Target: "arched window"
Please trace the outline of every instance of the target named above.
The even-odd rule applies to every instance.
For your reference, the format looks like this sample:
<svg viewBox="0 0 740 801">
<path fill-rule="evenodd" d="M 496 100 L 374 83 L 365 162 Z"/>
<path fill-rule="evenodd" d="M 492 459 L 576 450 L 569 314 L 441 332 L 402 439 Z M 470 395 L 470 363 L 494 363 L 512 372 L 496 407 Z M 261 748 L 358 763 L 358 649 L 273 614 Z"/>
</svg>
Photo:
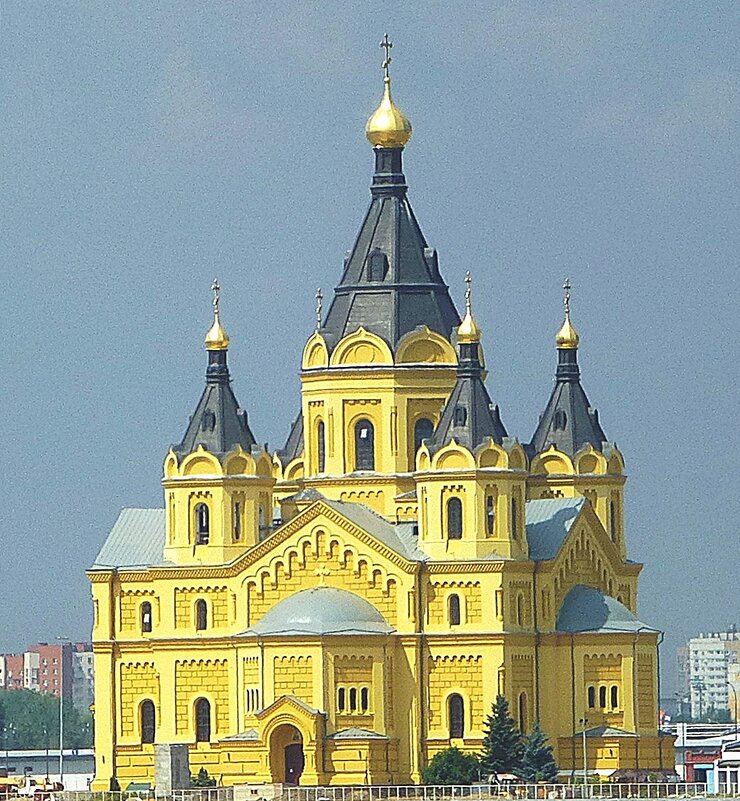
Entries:
<svg viewBox="0 0 740 801">
<path fill-rule="evenodd" d="M 239 501 L 235 501 L 233 505 L 233 537 L 234 541 L 239 541 L 241 538 L 241 504 Z"/>
<path fill-rule="evenodd" d="M 210 702 L 204 698 L 198 698 L 195 705 L 196 742 L 210 742 L 211 736 L 211 709 Z"/>
<path fill-rule="evenodd" d="M 200 503 L 195 507 L 196 529 L 196 545 L 208 544 L 210 536 L 209 509 L 206 503 Z"/>
<path fill-rule="evenodd" d="M 264 504 L 260 504 L 258 512 L 258 517 L 259 539 L 260 541 L 264 540 L 267 536 L 269 529 L 268 530 L 266 510 Z"/>
<path fill-rule="evenodd" d="M 195 604 L 196 631 L 202 631 L 207 629 L 207 605 L 206 601 L 202 599 L 198 599 Z"/>
<path fill-rule="evenodd" d="M 615 542 L 617 541 L 617 515 L 616 504 L 614 500 L 611 500 L 610 505 L 610 533 L 612 541 Z"/>
<path fill-rule="evenodd" d="M 338 699 L 337 703 L 338 711 L 342 712 L 345 710 L 346 698 L 346 691 L 344 687 L 340 687 L 338 690 Z"/>
<path fill-rule="evenodd" d="M 149 700 L 144 700 L 140 707 L 140 719 L 141 743 L 153 744 L 155 741 L 155 707 L 153 701 Z"/>
<path fill-rule="evenodd" d="M 610 700 L 612 709 L 618 709 L 618 685 L 612 685 L 611 690 L 611 696 Z"/>
<path fill-rule="evenodd" d="M 360 694 L 360 703 L 362 713 L 367 713 L 369 706 L 369 691 L 367 687 L 362 687 Z"/>
<path fill-rule="evenodd" d="M 418 451 L 424 439 L 428 439 L 432 436 L 434 428 L 432 421 L 426 418 L 421 418 L 416 421 L 414 429 L 414 455 Z"/>
<path fill-rule="evenodd" d="M 152 607 L 150 602 L 146 601 L 141 604 L 140 612 L 141 614 L 141 631 L 144 633 L 148 633 L 152 632 Z"/>
<path fill-rule="evenodd" d="M 588 704 L 589 709 L 595 709 L 595 686 L 589 686 L 587 690 Z"/>
<path fill-rule="evenodd" d="M 495 500 L 493 495 L 486 495 L 486 518 L 487 536 L 494 536 L 495 522 Z"/>
<path fill-rule="evenodd" d="M 449 730 L 449 739 L 460 739 L 464 737 L 464 703 L 462 697 L 458 694 L 449 695 L 448 704 Z"/>
<path fill-rule="evenodd" d="M 353 687 L 349 689 L 349 709 L 351 713 L 357 711 L 357 689 Z"/>
<path fill-rule="evenodd" d="M 325 470 L 325 426 L 323 421 L 319 421 L 317 428 L 317 444 L 318 466 L 318 473 L 323 473 Z"/>
<path fill-rule="evenodd" d="M 355 426 L 354 432 L 355 436 L 355 470 L 360 471 L 371 471 L 375 469 L 374 441 L 374 425 L 368 420 L 360 420 Z"/>
<path fill-rule="evenodd" d="M 519 694 L 518 703 L 519 725 L 520 732 L 525 733 L 527 726 L 527 703 L 526 694 L 523 692 Z"/>
<path fill-rule="evenodd" d="M 388 259 L 385 253 L 378 248 L 374 248 L 368 255 L 367 262 L 367 281 L 382 281 L 386 276 L 388 268 Z"/>
<path fill-rule="evenodd" d="M 599 686 L 599 705 L 602 709 L 606 708 L 607 694 L 607 690 L 606 686 Z"/>
<path fill-rule="evenodd" d="M 512 539 L 517 539 L 519 531 L 519 525 L 518 506 L 516 497 L 512 497 L 511 502 L 511 533 Z"/>
<path fill-rule="evenodd" d="M 462 503 L 460 498 L 455 497 L 448 499 L 447 506 L 447 535 L 449 540 L 458 540 L 462 538 Z"/>
<path fill-rule="evenodd" d="M 451 626 L 456 626 L 461 624 L 461 615 L 460 598 L 456 593 L 449 596 L 449 622 Z"/>
<path fill-rule="evenodd" d="M 567 416 L 564 410 L 558 409 L 555 413 L 553 419 L 553 427 L 555 431 L 560 431 L 564 430 L 567 424 Z"/>
</svg>

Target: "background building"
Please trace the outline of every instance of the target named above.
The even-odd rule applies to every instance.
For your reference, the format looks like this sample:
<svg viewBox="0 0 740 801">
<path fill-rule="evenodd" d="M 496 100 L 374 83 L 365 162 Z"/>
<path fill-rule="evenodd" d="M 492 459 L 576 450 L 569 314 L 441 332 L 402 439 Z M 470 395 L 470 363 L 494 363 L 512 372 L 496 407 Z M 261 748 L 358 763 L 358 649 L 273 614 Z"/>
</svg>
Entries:
<svg viewBox="0 0 740 801">
<path fill-rule="evenodd" d="M 725 632 L 702 633 L 688 641 L 687 653 L 691 716 L 697 720 L 712 710 L 730 710 L 734 704 L 729 703 L 734 689 L 737 693 L 737 688 L 733 682 L 737 682 L 736 666 L 740 652 L 740 637 L 734 628 Z"/>
</svg>

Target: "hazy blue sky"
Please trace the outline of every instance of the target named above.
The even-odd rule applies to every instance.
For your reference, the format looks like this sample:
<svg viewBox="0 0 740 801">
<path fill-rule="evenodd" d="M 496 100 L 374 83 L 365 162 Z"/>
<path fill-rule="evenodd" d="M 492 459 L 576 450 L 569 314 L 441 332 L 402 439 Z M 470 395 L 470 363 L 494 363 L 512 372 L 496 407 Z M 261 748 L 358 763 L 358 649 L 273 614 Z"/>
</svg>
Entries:
<svg viewBox="0 0 740 801">
<path fill-rule="evenodd" d="M 386 28 L 393 39 L 394 95 L 415 126 L 404 160 L 413 206 L 460 306 L 466 269 L 474 274 L 475 310 L 484 332 L 490 387 L 510 433 L 528 441 L 552 386 L 563 277 L 570 275 L 584 384 L 608 434 L 626 455 L 629 476 L 627 517 L 630 558 L 646 562 L 640 593 L 640 616 L 668 632 L 662 656 L 672 679 L 675 645 L 694 631 L 723 628 L 738 620 L 740 403 L 738 394 L 739 106 L 737 49 L 740 9 L 738 2 L 463 2 L 451 3 L 47 2 L 0 0 L 0 254 L 3 349 L 0 401 L 4 424 L 0 650 L 56 637 L 88 638 L 91 616 L 85 573 L 122 506 L 160 506 L 160 469 L 169 444 L 179 440 L 204 383 L 203 335 L 210 322 L 210 281 L 220 276 L 235 389 L 258 439 L 279 447 L 299 406 L 297 374 L 302 346 L 312 327 L 315 288 L 330 294 L 368 203 L 373 158 L 362 131 L 382 92 L 379 41 Z"/>
</svg>

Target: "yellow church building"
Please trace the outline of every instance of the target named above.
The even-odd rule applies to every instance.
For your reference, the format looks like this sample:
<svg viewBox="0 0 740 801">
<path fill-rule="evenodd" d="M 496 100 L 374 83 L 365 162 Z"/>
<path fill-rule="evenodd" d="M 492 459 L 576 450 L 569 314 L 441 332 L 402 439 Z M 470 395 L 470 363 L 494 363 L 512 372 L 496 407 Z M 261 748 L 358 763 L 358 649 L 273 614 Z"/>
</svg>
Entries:
<svg viewBox="0 0 740 801">
<path fill-rule="evenodd" d="M 469 279 L 462 320 L 410 205 L 401 159 L 412 128 L 393 100 L 386 56 L 383 99 L 366 126 L 375 161 L 370 204 L 326 314 L 318 305 L 316 328 L 306 343 L 301 360 L 301 409 L 283 449 L 273 454 L 260 447 L 232 390 L 227 360 L 229 341 L 220 321 L 218 286 L 214 281 L 214 322 L 206 337 L 206 385 L 181 441 L 164 456 L 164 509 L 124 509 L 89 572 L 94 606 L 96 789 L 154 779 L 154 744 L 188 744 L 192 773 L 203 767 L 220 783 L 275 782 L 327 785 L 418 782 L 432 755 L 452 745 L 480 752 L 485 718 L 497 694 L 503 694 L 524 733 L 538 720 L 563 771 L 583 770 L 583 741 L 589 771 L 673 769 L 673 739 L 657 732 L 658 632 L 636 618 L 638 564 L 627 559 L 624 519 L 625 460 L 606 434 L 580 383 L 577 333 L 572 325 L 567 284 L 565 321 L 557 336 L 555 385 L 527 445 L 510 436 L 488 392 L 481 336 L 472 312 Z"/>
</svg>

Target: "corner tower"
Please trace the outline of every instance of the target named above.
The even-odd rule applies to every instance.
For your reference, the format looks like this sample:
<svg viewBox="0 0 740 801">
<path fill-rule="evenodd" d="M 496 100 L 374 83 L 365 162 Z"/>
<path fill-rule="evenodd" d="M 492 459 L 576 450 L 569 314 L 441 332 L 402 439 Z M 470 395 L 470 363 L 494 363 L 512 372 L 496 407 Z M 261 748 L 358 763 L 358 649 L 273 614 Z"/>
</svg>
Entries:
<svg viewBox="0 0 740 801">
<path fill-rule="evenodd" d="M 592 407 L 581 384 L 578 360 L 579 336 L 571 321 L 570 304 L 571 283 L 567 279 L 563 287 L 565 319 L 555 338 L 558 356 L 554 387 L 527 450 L 531 461 L 528 495 L 530 499 L 584 496 L 589 500 L 606 531 L 619 550 L 622 558 L 626 558 L 623 528 L 624 460 L 615 443 L 609 442 L 600 422 L 597 410 Z"/>
<path fill-rule="evenodd" d="M 266 452 L 259 449 L 248 424 L 247 413 L 240 407 L 231 387 L 227 356 L 230 341 L 220 322 L 220 286 L 215 279 L 212 285 L 214 321 L 205 338 L 208 359 L 205 388 L 181 442 L 171 448 L 165 460 L 163 483 L 166 505 L 166 536 L 164 558 L 176 564 L 223 564 L 239 556 L 266 536 L 271 519 L 272 463 Z"/>
<path fill-rule="evenodd" d="M 414 490 L 415 455 L 423 438 L 431 436 L 454 384 L 457 357 L 450 337 L 461 321 L 438 269 L 437 253 L 428 246 L 410 205 L 402 165 L 402 153 L 411 136 L 411 124 L 392 98 L 389 68 L 391 44 L 386 37 L 380 45 L 385 49 L 383 97 L 367 123 L 366 135 L 373 147 L 375 167 L 371 188 L 371 202 L 325 317 L 319 305 L 316 330 L 305 346 L 302 365 L 302 421 L 293 428 L 302 427 L 302 453 L 296 452 L 296 435 L 276 459 L 276 471 L 286 491 L 301 486 L 314 488 L 332 499 L 361 501 L 388 517 L 402 516 L 397 498 Z"/>
</svg>

